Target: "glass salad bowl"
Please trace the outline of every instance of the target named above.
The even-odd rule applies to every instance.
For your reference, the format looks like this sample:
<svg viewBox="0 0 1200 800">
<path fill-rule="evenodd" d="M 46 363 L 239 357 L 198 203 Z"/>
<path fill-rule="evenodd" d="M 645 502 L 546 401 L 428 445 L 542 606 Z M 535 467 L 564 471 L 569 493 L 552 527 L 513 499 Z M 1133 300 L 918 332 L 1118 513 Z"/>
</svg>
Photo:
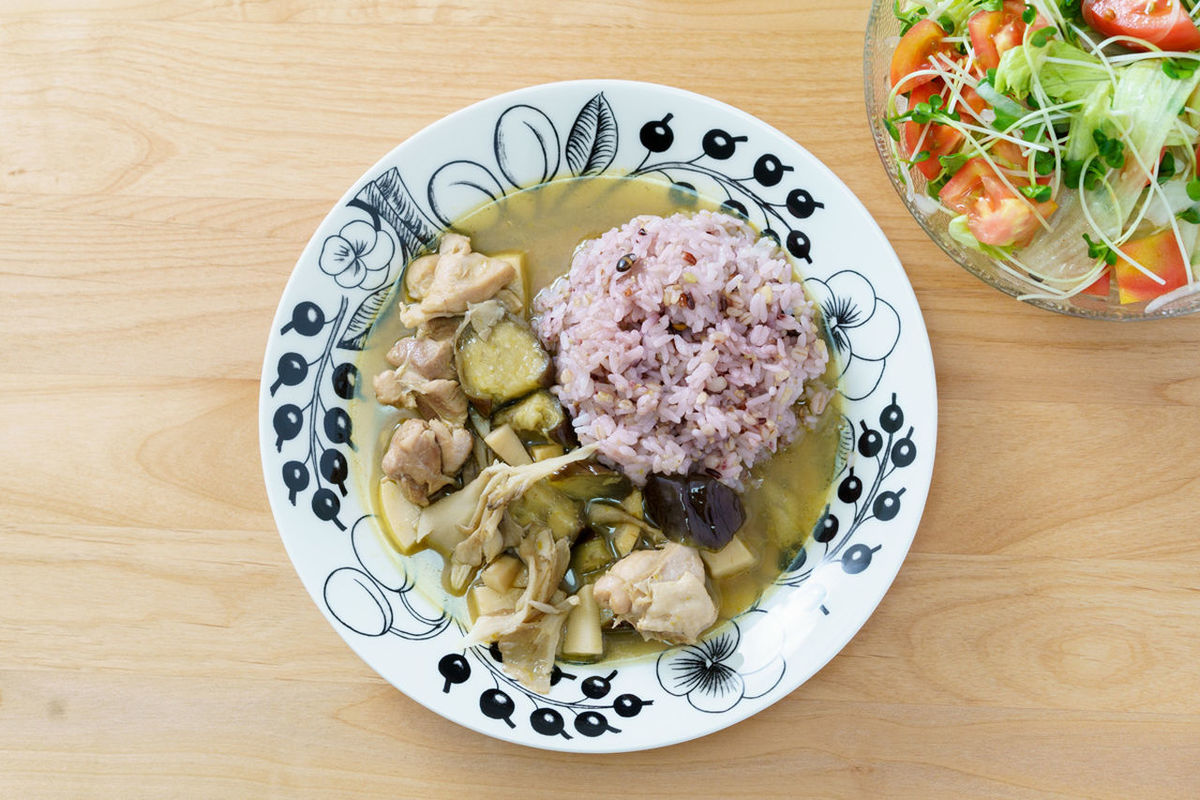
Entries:
<svg viewBox="0 0 1200 800">
<path fill-rule="evenodd" d="M 864 52 L 864 72 L 866 108 L 873 139 L 886 172 L 909 212 L 926 233 L 952 260 L 984 282 L 1007 294 L 1041 308 L 1064 314 L 1089 318 L 1119 320 L 1161 319 L 1200 311 L 1200 283 L 1191 283 L 1192 293 L 1183 288 L 1156 300 L 1121 304 L 1114 290 L 1106 296 L 1080 293 L 1069 297 L 1056 297 L 1014 269 L 983 253 L 961 244 L 952 237 L 948 229 L 950 217 L 926 191 L 927 181 L 919 175 L 913 177 L 905 164 L 899 163 L 884 122 L 890 88 L 889 75 L 891 59 L 901 34 L 900 22 L 895 15 L 892 0 L 873 0 L 865 35 Z"/>
</svg>

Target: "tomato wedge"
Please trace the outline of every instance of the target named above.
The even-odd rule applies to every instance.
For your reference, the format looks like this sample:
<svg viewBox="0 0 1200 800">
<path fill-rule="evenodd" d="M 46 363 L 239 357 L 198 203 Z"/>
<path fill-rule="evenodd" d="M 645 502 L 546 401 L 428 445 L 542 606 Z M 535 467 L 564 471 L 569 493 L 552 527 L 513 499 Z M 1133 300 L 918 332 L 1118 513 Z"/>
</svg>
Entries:
<svg viewBox="0 0 1200 800">
<path fill-rule="evenodd" d="M 1080 293 L 1106 299 L 1108 298 L 1110 291 L 1110 273 L 1106 271 L 1092 283 L 1087 287 L 1083 289 Z"/>
<path fill-rule="evenodd" d="M 1114 271 L 1120 304 L 1134 303 L 1152 299 L 1187 284 L 1187 268 L 1172 229 L 1167 228 L 1160 232 L 1135 240 L 1128 241 L 1120 247 L 1121 252 L 1164 279 L 1165 285 L 1159 284 L 1132 265 L 1124 258 L 1118 258 Z"/>
<path fill-rule="evenodd" d="M 903 123 L 902 135 L 905 154 L 910 158 L 920 151 L 928 151 L 930 155 L 927 159 L 916 163 L 914 167 L 928 180 L 934 180 L 943 169 L 938 157 L 955 153 L 964 138 L 960 132 L 949 126 L 932 122 L 924 125 L 911 121 L 907 121 Z M 910 107 L 916 103 L 927 102 L 935 94 L 947 98 L 940 80 L 916 86 L 912 91 L 909 99 Z"/>
<path fill-rule="evenodd" d="M 931 67 L 931 57 L 941 52 L 952 52 L 952 46 L 944 41 L 945 31 L 936 23 L 927 18 L 919 21 L 904 34 L 892 56 L 890 67 L 890 83 L 894 87 L 902 83 L 899 92 L 905 93 L 922 84 L 932 81 L 937 76 L 929 75 L 908 78 L 912 73 Z"/>
<path fill-rule="evenodd" d="M 991 166 L 980 156 L 968 160 L 939 191 L 939 198 L 943 204 L 961 214 L 969 212 L 982 193 L 982 177 L 992 172 Z"/>
<path fill-rule="evenodd" d="M 976 157 L 968 160 L 942 188 L 938 195 L 943 204 L 968 218 L 968 228 L 980 243 L 998 246 L 1016 245 L 1023 246 L 1030 241 L 1041 225 L 1035 210 L 1046 218 L 1058 207 L 1053 201 L 1035 202 L 1019 196 L 1008 188 L 985 159 Z M 1029 184 L 1019 176 L 1007 176 L 1010 183 L 1018 188 Z"/>
<path fill-rule="evenodd" d="M 962 99 L 963 103 L 957 103 L 953 109 L 965 114 L 973 118 L 977 121 L 982 122 L 981 112 L 989 107 L 988 103 L 970 86 L 963 84 L 959 89 L 959 93 Z"/>
<path fill-rule="evenodd" d="M 1001 10 L 978 12 L 967 21 L 971 44 L 976 56 L 976 61 L 985 69 L 994 69 L 999 66 L 1000 56 L 1007 50 L 1021 44 L 1026 26 L 1022 18 L 1025 4 L 1016 0 L 1007 0 Z"/>
<path fill-rule="evenodd" d="M 1028 160 L 1022 155 L 1020 147 L 1012 141 L 1000 139 L 994 142 L 990 151 L 993 159 L 1003 166 L 1015 169 L 1025 169 Z"/>
<path fill-rule="evenodd" d="M 1082 0 L 1082 11 L 1085 23 L 1106 36 L 1124 35 L 1139 38 L 1164 50 L 1191 50 L 1200 48 L 1200 33 L 1180 0 Z M 1133 43 L 1123 42 L 1124 46 L 1136 49 L 1149 50 Z"/>
</svg>

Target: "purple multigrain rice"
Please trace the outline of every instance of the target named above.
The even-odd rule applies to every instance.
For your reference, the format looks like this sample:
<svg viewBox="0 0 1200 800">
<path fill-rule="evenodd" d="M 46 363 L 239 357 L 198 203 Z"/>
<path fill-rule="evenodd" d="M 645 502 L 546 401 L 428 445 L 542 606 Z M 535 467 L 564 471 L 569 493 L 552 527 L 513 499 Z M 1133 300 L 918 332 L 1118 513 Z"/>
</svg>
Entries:
<svg viewBox="0 0 1200 800">
<path fill-rule="evenodd" d="M 805 381 L 815 381 L 825 369 L 829 353 L 817 330 L 813 309 L 791 267 L 774 242 L 758 238 L 751 227 L 728 215 L 704 211 L 668 217 L 641 216 L 578 247 L 568 273 L 539 293 L 534 301 L 535 329 L 554 357 L 557 374 L 556 394 L 571 413 L 575 432 L 582 443 L 598 442 L 600 454 L 641 485 L 648 474 L 706 471 L 739 488 L 747 469 L 794 438 L 799 428 L 795 405 L 805 394 Z M 638 269 L 617 272 L 619 262 L 630 256 Z"/>
</svg>

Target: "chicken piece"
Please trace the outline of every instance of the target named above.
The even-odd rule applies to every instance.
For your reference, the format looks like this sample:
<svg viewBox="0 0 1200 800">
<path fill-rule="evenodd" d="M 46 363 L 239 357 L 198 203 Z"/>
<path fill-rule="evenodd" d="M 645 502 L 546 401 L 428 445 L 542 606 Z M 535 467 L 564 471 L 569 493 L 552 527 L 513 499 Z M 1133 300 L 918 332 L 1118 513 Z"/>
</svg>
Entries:
<svg viewBox="0 0 1200 800">
<path fill-rule="evenodd" d="M 454 475 L 460 470 L 473 449 L 474 440 L 470 433 L 464 427 L 448 425 L 441 420 L 431 420 L 428 425 L 434 434 L 441 452 L 441 467 L 443 474 Z"/>
<path fill-rule="evenodd" d="M 408 419 L 403 422 L 393 434 L 389 447 L 382 460 L 383 472 L 398 482 L 405 496 L 413 503 L 422 506 L 429 505 L 429 496 L 452 482 L 442 471 L 442 453 L 436 436 L 424 419 Z"/>
<path fill-rule="evenodd" d="M 451 426 L 439 420 L 408 419 L 403 422 L 394 433 L 382 461 L 382 468 L 385 474 L 396 480 L 405 496 L 410 502 L 422 506 L 429 505 L 429 497 L 440 489 L 453 483 L 452 477 L 461 467 L 473 444 L 469 432 L 460 426 Z"/>
<path fill-rule="evenodd" d="M 419 300 L 427 293 L 432 282 L 438 259 L 438 254 L 429 254 L 420 257 L 409 263 L 405 270 L 404 279 L 408 294 L 415 299 Z"/>
<path fill-rule="evenodd" d="M 436 317 L 428 320 L 418 327 L 416 336 L 437 341 L 453 341 L 457 336 L 461 318 L 457 316 L 451 317 Z"/>
<path fill-rule="evenodd" d="M 656 639 L 675 644 L 694 643 L 702 632 L 715 622 L 718 614 L 716 605 L 705 585 L 704 566 L 696 549 L 673 542 L 658 550 L 642 550 L 631 553 L 612 566 L 593 586 L 596 602 L 612 611 L 617 620 L 631 623 L 646 639 Z"/>
<path fill-rule="evenodd" d="M 440 241 L 439 250 L 439 255 L 466 255 L 472 253 L 469 237 L 461 234 L 451 233 L 446 233 Z"/>
<path fill-rule="evenodd" d="M 515 277 L 515 270 L 509 262 L 489 258 L 481 253 L 471 253 L 463 255 L 441 256 L 427 296 L 421 302 L 422 310 L 427 314 L 441 315 L 465 313 L 469 304 L 491 299 Z"/>
<path fill-rule="evenodd" d="M 423 285 L 419 302 L 408 305 L 401 310 L 400 319 L 406 326 L 416 328 L 437 317 L 454 316 L 466 312 L 469 304 L 478 303 L 492 298 L 517 276 L 516 269 L 511 262 L 470 251 L 469 239 L 457 234 L 445 234 L 439 249 L 437 263 L 427 288 Z M 423 273 L 420 280 L 426 280 Z"/>
<path fill-rule="evenodd" d="M 438 340 L 416 336 L 408 336 L 397 341 L 386 355 L 386 359 L 393 367 L 400 368 L 407 366 L 417 374 L 429 380 L 444 379 L 454 379 L 456 375 L 452 362 L 453 354 L 453 342 L 449 339 Z"/>
<path fill-rule="evenodd" d="M 443 236 L 438 253 L 430 254 L 416 258 L 407 266 L 404 275 L 404 280 L 409 296 L 419 301 L 429 293 L 441 254 L 466 254 L 471 252 L 469 238 L 459 234 L 448 233 Z"/>
<path fill-rule="evenodd" d="M 417 406 L 424 414 L 437 417 L 459 426 L 463 425 L 467 418 L 468 400 L 459 383 L 454 380 L 439 379 L 430 381 L 423 385 L 417 395 Z"/>
<path fill-rule="evenodd" d="M 393 370 L 387 370 L 374 377 L 373 384 L 378 402 L 396 407 L 420 410 L 423 415 L 439 417 L 456 425 L 461 425 L 466 421 L 468 401 L 458 381 L 447 378 L 430 379 L 420 373 L 412 362 L 407 362 Z"/>
<path fill-rule="evenodd" d="M 416 389 L 427 381 L 414 374 L 406 375 L 404 370 L 387 370 L 375 376 L 373 380 L 373 385 L 377 401 L 382 404 L 395 406 L 401 408 L 415 408 L 415 397 Z"/>
</svg>

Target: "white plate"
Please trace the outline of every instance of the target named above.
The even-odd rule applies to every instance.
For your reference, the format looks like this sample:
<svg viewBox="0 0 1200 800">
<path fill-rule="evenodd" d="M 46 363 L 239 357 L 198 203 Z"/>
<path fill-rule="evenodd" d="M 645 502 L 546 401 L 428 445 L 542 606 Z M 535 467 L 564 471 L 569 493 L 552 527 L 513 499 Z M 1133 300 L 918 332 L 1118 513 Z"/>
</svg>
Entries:
<svg viewBox="0 0 1200 800">
<path fill-rule="evenodd" d="M 936 444 L 936 397 L 933 365 L 923 319 L 903 270 L 881 231 L 851 192 L 813 156 L 774 128 L 730 106 L 678 89 L 624 81 L 578 81 L 532 87 L 481 102 L 433 124 L 401 144 L 357 181 L 324 220 L 296 264 L 272 325 L 260 393 L 261 452 L 271 507 L 297 574 L 333 627 L 374 670 L 403 692 L 448 719 L 488 735 L 536 747 L 583 752 L 623 751 L 667 745 L 708 734 L 754 714 L 797 688 L 840 650 L 868 618 L 892 582 L 916 531 L 927 494 Z M 757 225 L 775 232 L 806 277 L 808 289 L 824 310 L 840 365 L 845 415 L 854 432 L 842 442 L 849 459 L 829 495 L 830 508 L 802 553 L 757 606 L 721 627 L 700 643 L 612 667 L 566 665 L 548 698 L 531 694 L 502 674 L 486 647 L 462 648 L 460 629 L 414 587 L 415 563 L 385 553 L 348 454 L 357 442 L 345 407 L 360 378 L 353 366 L 367 326 L 410 255 L 437 237 L 446 224 L 485 201 L 559 176 L 649 173 L 692 185 L 707 196 L 727 197 Z"/>
</svg>

